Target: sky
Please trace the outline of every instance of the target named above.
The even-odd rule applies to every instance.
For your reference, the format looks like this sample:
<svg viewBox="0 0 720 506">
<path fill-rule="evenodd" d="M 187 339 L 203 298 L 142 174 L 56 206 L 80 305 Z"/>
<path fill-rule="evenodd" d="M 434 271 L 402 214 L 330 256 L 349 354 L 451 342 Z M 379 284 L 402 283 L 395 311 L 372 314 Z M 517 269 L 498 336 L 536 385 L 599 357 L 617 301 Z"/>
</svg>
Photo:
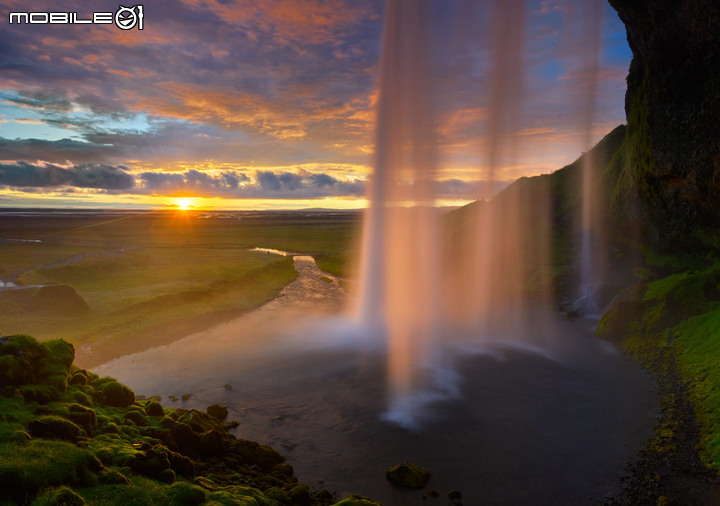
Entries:
<svg viewBox="0 0 720 506">
<path fill-rule="evenodd" d="M 365 189 L 372 170 L 384 3 L 378 0 L 160 0 L 125 6 L 115 23 L 43 23 L 53 13 L 72 13 L 81 21 L 119 11 L 118 1 L 0 1 L 0 207 L 164 208 L 176 206 L 217 209 L 357 208 L 366 206 Z M 482 0 L 434 0 L 434 25 L 430 34 L 436 80 L 436 127 L 438 146 L 438 205 L 458 205 L 489 196 L 519 177 L 552 172 L 569 163 L 624 120 L 625 78 L 631 57 L 622 23 L 606 1 L 588 26 L 586 13 L 573 12 L 573 0 L 528 0 L 517 21 L 523 28 L 522 79 L 512 134 L 518 145 L 511 158 L 503 159 L 490 180 L 485 169 L 491 54 L 486 36 L 498 24 Z M 594 23 L 602 32 L 591 128 L 584 127 L 581 110 L 588 100 L 582 37 Z M 12 13 L 26 13 L 32 5 L 32 23 L 10 22 Z M 73 19 L 72 15 L 56 14 L 51 20 Z M 135 24 L 127 30 L 118 25 L 127 19 Z"/>
</svg>

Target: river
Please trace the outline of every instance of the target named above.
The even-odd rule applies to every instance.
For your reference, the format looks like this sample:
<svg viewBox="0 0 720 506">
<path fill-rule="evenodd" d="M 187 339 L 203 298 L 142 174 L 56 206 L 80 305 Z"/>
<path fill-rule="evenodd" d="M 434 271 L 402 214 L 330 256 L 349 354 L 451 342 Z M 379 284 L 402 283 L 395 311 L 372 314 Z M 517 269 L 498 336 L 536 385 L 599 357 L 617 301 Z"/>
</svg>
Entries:
<svg viewBox="0 0 720 506">
<path fill-rule="evenodd" d="M 620 492 L 624 465 L 637 454 L 656 420 L 657 407 L 652 379 L 609 343 L 594 338 L 591 320 L 570 321 L 546 310 L 542 349 L 504 343 L 467 342 L 457 355 L 456 368 L 460 377 L 460 396 L 432 403 L 421 428 L 410 431 L 383 420 L 385 409 L 385 361 L 382 349 L 367 344 L 351 321 L 341 315 L 347 298 L 336 280 L 319 270 L 311 257 L 294 256 L 299 276 L 275 299 L 248 315 L 164 346 L 116 359 L 95 369 L 99 374 L 114 376 L 142 395 L 161 395 L 165 406 L 203 409 L 214 403 L 225 404 L 240 427 L 232 430 L 235 436 L 270 444 L 287 457 L 300 481 L 316 489 L 326 488 L 343 497 L 352 492 L 370 496 L 388 505 L 447 504 L 447 491 L 461 490 L 464 504 L 561 505 L 593 504 Z M 433 473 L 427 487 L 439 490 L 441 497 L 423 499 L 424 491 L 396 489 L 385 480 L 385 468 L 404 461 L 414 462 Z M 169 395 L 193 394 L 187 401 L 171 401 Z"/>
</svg>

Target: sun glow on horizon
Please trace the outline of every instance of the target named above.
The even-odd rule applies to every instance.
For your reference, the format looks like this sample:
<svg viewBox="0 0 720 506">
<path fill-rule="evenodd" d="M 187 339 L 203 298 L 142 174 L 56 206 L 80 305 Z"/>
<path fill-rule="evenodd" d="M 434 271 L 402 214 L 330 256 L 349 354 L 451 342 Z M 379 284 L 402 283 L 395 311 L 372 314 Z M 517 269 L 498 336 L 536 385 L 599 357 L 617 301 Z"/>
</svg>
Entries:
<svg viewBox="0 0 720 506">
<path fill-rule="evenodd" d="M 194 202 L 195 202 L 193 198 L 175 198 L 173 205 L 176 206 L 179 210 L 186 211 L 195 208 Z"/>
</svg>

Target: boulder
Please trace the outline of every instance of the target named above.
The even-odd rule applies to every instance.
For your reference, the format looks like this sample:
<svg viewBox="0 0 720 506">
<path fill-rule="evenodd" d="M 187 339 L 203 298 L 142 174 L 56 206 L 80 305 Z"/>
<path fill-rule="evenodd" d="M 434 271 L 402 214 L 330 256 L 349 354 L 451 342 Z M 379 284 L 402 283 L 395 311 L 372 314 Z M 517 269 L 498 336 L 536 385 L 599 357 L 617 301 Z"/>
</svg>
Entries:
<svg viewBox="0 0 720 506">
<path fill-rule="evenodd" d="M 227 438 L 226 434 L 216 429 L 212 429 L 200 434 L 200 452 L 203 456 L 216 457 L 220 456 L 223 454 L 225 447 L 225 441 Z"/>
<path fill-rule="evenodd" d="M 101 484 L 112 485 L 132 485 L 131 481 L 124 475 L 116 470 L 108 469 L 103 469 L 99 475 L 99 479 Z"/>
<path fill-rule="evenodd" d="M 192 410 L 181 412 L 178 422 L 190 425 L 195 432 L 201 433 L 213 429 L 218 429 L 222 427 L 218 420 L 217 420 L 206 413 L 198 410 L 192 409 Z"/>
<path fill-rule="evenodd" d="M 207 406 L 207 414 L 221 421 L 227 418 L 228 414 L 228 410 L 226 406 L 218 404 Z"/>
<path fill-rule="evenodd" d="M 420 488 L 424 487 L 431 475 L 428 471 L 413 464 L 405 462 L 405 463 L 392 466 L 386 470 L 386 478 L 396 485 L 411 488 Z"/>
<path fill-rule="evenodd" d="M 190 426 L 184 423 L 177 423 L 170 428 L 171 435 L 180 453 L 187 455 L 192 455 L 197 454 L 200 448 L 200 436 L 192 430 Z"/>
<path fill-rule="evenodd" d="M 308 486 L 303 484 L 299 484 L 291 488 L 288 492 L 288 496 L 291 500 L 291 504 L 301 506 L 310 506 L 315 504 L 315 499 L 312 495 Z"/>
<path fill-rule="evenodd" d="M 84 506 L 86 503 L 84 498 L 71 489 L 63 486 L 53 490 L 48 490 L 39 497 L 37 502 L 49 506 Z"/>
<path fill-rule="evenodd" d="M 282 479 L 288 479 L 292 478 L 294 474 L 294 470 L 291 464 L 285 462 L 278 464 L 274 467 L 273 472 L 274 475 Z"/>
<path fill-rule="evenodd" d="M 65 417 L 74 423 L 82 427 L 86 431 L 88 435 L 93 435 L 97 424 L 97 416 L 94 410 L 85 407 L 78 404 L 71 404 L 69 409 L 69 413 Z"/>
<path fill-rule="evenodd" d="M 132 422 L 137 426 L 147 426 L 147 421 L 144 415 L 138 411 L 132 410 L 128 410 L 125 414 L 124 418 Z"/>
<path fill-rule="evenodd" d="M 103 383 L 99 387 L 99 391 L 104 395 L 104 403 L 110 406 L 117 407 L 129 407 L 135 400 L 134 393 L 126 386 L 116 381 L 110 381 Z"/>
<path fill-rule="evenodd" d="M 150 400 L 152 401 L 148 402 L 145 408 L 146 413 L 150 416 L 164 416 L 164 410 L 162 406 L 159 402 L 155 400 Z"/>
<path fill-rule="evenodd" d="M 166 470 L 171 468 L 169 457 L 170 451 L 160 445 L 156 445 L 143 453 L 137 454 L 131 463 L 130 467 L 134 473 L 156 479 L 161 479 L 161 474 Z M 173 478 L 170 482 L 174 481 L 174 472 Z"/>
<path fill-rule="evenodd" d="M 276 465 L 284 462 L 285 458 L 271 447 L 252 441 L 241 439 L 231 441 L 228 451 L 239 458 L 248 467 L 254 465 L 266 472 L 272 472 Z"/>
<path fill-rule="evenodd" d="M 195 476 L 195 465 L 192 459 L 176 452 L 170 452 L 169 458 L 171 467 L 177 474 L 191 481 Z"/>
<path fill-rule="evenodd" d="M 196 506 L 206 502 L 206 494 L 204 490 L 196 485 L 185 482 L 177 482 L 168 488 L 168 495 L 172 502 L 172 504 L 176 504 L 184 506 Z"/>
<path fill-rule="evenodd" d="M 83 435 L 82 429 L 74 423 L 64 418 L 53 416 L 45 416 L 31 421 L 28 426 L 28 431 L 32 436 L 47 439 L 58 439 L 77 443 Z"/>
</svg>

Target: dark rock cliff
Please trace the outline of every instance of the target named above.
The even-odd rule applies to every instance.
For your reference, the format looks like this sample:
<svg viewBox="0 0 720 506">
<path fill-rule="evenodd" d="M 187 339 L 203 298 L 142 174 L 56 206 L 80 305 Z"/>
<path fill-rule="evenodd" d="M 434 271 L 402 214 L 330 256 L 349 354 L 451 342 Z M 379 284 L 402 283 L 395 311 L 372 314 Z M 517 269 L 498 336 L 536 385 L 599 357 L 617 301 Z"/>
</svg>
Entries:
<svg viewBox="0 0 720 506">
<path fill-rule="evenodd" d="M 648 219 L 647 230 L 650 239 L 657 245 L 666 246 L 697 238 L 697 230 L 720 225 L 720 0 L 609 0 L 625 24 L 633 58 L 627 78 L 626 110 L 628 127 L 622 173 L 618 180 L 621 192 L 639 194 Z"/>
</svg>

